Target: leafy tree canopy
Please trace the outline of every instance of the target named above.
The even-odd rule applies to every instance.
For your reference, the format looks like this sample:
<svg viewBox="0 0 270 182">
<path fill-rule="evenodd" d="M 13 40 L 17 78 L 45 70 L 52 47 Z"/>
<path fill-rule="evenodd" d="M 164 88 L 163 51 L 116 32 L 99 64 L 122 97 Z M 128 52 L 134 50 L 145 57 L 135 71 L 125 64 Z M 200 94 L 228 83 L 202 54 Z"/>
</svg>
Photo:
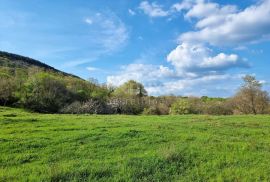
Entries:
<svg viewBox="0 0 270 182">
<path fill-rule="evenodd" d="M 142 84 L 133 80 L 131 80 L 125 83 L 114 91 L 114 95 L 121 96 L 136 96 L 140 97 L 147 96 L 147 92 Z"/>
</svg>

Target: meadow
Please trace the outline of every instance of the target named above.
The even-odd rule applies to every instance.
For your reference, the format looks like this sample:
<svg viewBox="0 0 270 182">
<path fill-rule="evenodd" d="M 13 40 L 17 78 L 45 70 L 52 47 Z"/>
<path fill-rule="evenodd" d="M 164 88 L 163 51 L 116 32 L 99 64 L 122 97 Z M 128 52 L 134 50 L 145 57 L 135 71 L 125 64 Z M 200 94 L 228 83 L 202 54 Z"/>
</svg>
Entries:
<svg viewBox="0 0 270 182">
<path fill-rule="evenodd" d="M 220 116 L 194 115 L 164 116 L 138 116 L 116 115 L 76 115 L 44 114 L 31 113 L 23 110 L 4 107 L 0 107 L 0 181 L 270 181 L 270 115 Z"/>
</svg>

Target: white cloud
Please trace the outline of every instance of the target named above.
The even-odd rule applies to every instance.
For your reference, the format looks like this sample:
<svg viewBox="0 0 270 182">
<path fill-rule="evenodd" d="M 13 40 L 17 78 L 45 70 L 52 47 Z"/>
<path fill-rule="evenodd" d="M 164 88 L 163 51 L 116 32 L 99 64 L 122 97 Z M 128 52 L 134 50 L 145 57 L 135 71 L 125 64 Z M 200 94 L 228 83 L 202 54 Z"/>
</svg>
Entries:
<svg viewBox="0 0 270 182">
<path fill-rule="evenodd" d="M 131 10 L 133 9 L 128 9 L 129 14 L 133 16 L 136 15 L 135 11 Z"/>
<path fill-rule="evenodd" d="M 246 44 L 254 43 L 270 39 L 270 0 L 264 0 L 259 3 L 251 6 L 241 11 L 234 6 L 228 5 L 226 6 L 222 6 L 216 3 L 206 2 L 205 1 L 197 2 L 186 12 L 185 17 L 191 18 L 195 18 L 197 20 L 196 27 L 199 29 L 196 31 L 191 31 L 180 35 L 179 40 L 181 42 L 200 42 L 209 43 L 213 45 L 222 46 L 226 45 L 229 46 L 242 46 Z"/>
<path fill-rule="evenodd" d="M 203 62 L 199 64 L 199 67 L 204 68 L 211 69 L 211 68 L 215 70 L 220 69 L 226 69 L 239 66 L 240 67 L 245 67 L 249 65 L 241 59 L 240 60 L 238 55 L 234 54 L 227 55 L 223 53 L 221 53 L 214 57 L 212 57 L 204 58 Z"/>
<path fill-rule="evenodd" d="M 90 25 L 93 24 L 93 20 L 91 18 L 87 18 L 86 17 L 85 22 Z"/>
<path fill-rule="evenodd" d="M 224 53 L 220 53 L 215 56 L 210 55 L 213 51 L 206 47 L 201 44 L 195 44 L 183 43 L 175 48 L 174 50 L 170 52 L 167 58 L 168 62 L 169 62 L 174 66 L 178 73 L 186 76 L 190 76 L 197 77 L 202 74 L 205 75 L 205 74 L 209 75 L 214 72 L 215 73 L 227 70 L 233 68 L 238 67 L 242 67 L 246 68 L 249 67 L 248 62 L 241 58 L 237 55 L 233 54 L 228 55 Z"/>
<path fill-rule="evenodd" d="M 228 74 L 224 71 L 237 67 L 242 67 L 246 68 L 249 66 L 248 62 L 242 59 L 238 55 L 221 53 L 212 56 L 213 51 L 201 44 L 194 45 L 185 43 L 180 45 L 170 53 L 167 58 L 168 62 L 172 64 L 172 68 L 161 65 L 133 64 L 127 65 L 122 67 L 120 72 L 107 77 L 107 83 L 118 86 L 132 79 L 140 82 L 144 84 L 149 94 L 152 95 L 173 94 L 180 95 L 194 95 L 199 96 L 207 94 L 214 96 L 221 95 L 221 91 L 226 91 L 222 96 L 228 96 L 233 93 L 234 89 L 240 85 L 234 83 L 242 78 L 237 74 Z"/>
<path fill-rule="evenodd" d="M 172 5 L 171 9 L 174 11 L 182 11 L 188 9 L 192 7 L 193 1 L 189 0 L 185 0 L 180 3 L 176 3 Z"/>
<path fill-rule="evenodd" d="M 197 78 L 187 78 L 176 80 L 169 81 L 165 82 L 161 85 L 146 87 L 147 91 L 154 95 L 173 94 L 178 95 L 180 94 L 186 96 L 201 96 L 211 94 L 209 95 L 216 96 L 227 96 L 231 95 L 238 86 L 233 84 L 241 79 L 241 75 L 236 75 L 224 74 L 222 75 L 210 75 L 204 76 Z M 219 93 L 222 91 L 224 93 Z"/>
<path fill-rule="evenodd" d="M 222 7 L 218 4 L 217 3 L 201 1 L 197 1 L 188 11 L 185 16 L 187 18 L 204 18 L 218 15 L 218 16 L 222 15 L 226 15 L 231 13 L 235 13 L 238 11 L 236 6 L 231 5 L 227 5 Z"/>
<path fill-rule="evenodd" d="M 157 2 L 150 3 L 147 1 L 142 1 L 139 6 L 139 10 L 140 9 L 147 15 L 151 17 L 165 17 L 169 15 L 169 11 L 167 11 L 163 10 L 162 6 L 156 3 Z"/>
<path fill-rule="evenodd" d="M 176 12 L 185 12 L 184 17 L 187 19 L 195 19 L 196 23 L 195 26 L 198 30 L 184 33 L 179 36 L 179 42 L 199 42 L 210 43 L 211 45 L 222 46 L 226 45 L 229 46 L 239 46 L 243 44 L 257 43 L 258 42 L 270 39 L 270 0 L 261 0 L 257 3 L 242 10 L 238 9 L 238 7 L 234 5 L 221 5 L 217 3 L 206 0 L 183 0 L 182 2 L 173 4 L 169 10 L 164 10 L 162 6 L 154 2 L 150 3 L 147 1 L 142 1 L 139 7 L 146 14 L 151 17 L 160 17 L 169 16 Z"/>
<path fill-rule="evenodd" d="M 146 1 L 141 2 L 139 8 L 143 10 L 145 14 L 151 17 L 160 17 L 169 16 L 176 12 L 185 12 L 184 17 L 187 19 L 194 19 L 197 30 L 184 33 L 179 36 L 179 42 L 192 42 L 209 43 L 215 46 L 241 46 L 252 43 L 256 43 L 261 41 L 270 40 L 270 0 L 261 0 L 257 3 L 241 10 L 235 5 L 221 5 L 217 3 L 206 0 L 183 0 L 182 2 L 173 4 L 169 10 L 164 10 L 162 6 L 156 3 L 150 3 Z"/>
<path fill-rule="evenodd" d="M 149 83 L 152 82 L 154 83 L 160 79 L 164 79 L 173 77 L 175 73 L 167 67 L 161 65 L 159 66 L 154 65 L 136 64 L 129 64 L 131 65 L 124 66 L 122 67 L 120 72 L 116 75 L 108 76 L 107 79 L 107 83 L 117 86 L 121 85 L 129 80 L 136 80 L 144 83 L 147 82 Z"/>
<path fill-rule="evenodd" d="M 101 69 L 94 67 L 90 67 L 90 66 L 86 68 L 87 70 L 91 72 L 98 71 Z"/>
<path fill-rule="evenodd" d="M 241 79 L 242 75 L 220 74 L 215 74 L 202 76 L 193 78 L 191 77 L 185 77 L 177 76 L 177 73 L 173 70 L 167 67 L 161 66 L 138 64 L 130 64 L 122 67 L 120 72 L 115 75 L 107 76 L 107 83 L 111 85 L 118 86 L 124 83 L 129 80 L 135 80 L 143 83 L 147 91 L 151 95 L 166 95 L 173 94 L 177 95 L 194 96 L 201 96 L 209 94 L 212 96 L 228 96 L 233 94 L 234 90 L 239 86 L 237 82 Z"/>
</svg>

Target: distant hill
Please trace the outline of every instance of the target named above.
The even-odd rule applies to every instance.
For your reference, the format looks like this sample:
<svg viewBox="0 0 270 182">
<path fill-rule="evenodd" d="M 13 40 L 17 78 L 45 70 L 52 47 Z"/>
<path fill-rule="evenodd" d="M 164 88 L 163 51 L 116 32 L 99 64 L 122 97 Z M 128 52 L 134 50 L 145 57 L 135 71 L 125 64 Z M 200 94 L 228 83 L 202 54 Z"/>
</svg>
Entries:
<svg viewBox="0 0 270 182">
<path fill-rule="evenodd" d="M 67 73 L 63 72 L 52 67 L 46 64 L 34 59 L 27 57 L 15 54 L 2 51 L 0 51 L 0 68 L 1 66 L 3 67 L 22 68 L 27 68 L 30 66 L 35 66 L 43 69 L 46 71 L 53 71 L 66 76 L 70 76 L 78 78 L 80 77 Z"/>
</svg>

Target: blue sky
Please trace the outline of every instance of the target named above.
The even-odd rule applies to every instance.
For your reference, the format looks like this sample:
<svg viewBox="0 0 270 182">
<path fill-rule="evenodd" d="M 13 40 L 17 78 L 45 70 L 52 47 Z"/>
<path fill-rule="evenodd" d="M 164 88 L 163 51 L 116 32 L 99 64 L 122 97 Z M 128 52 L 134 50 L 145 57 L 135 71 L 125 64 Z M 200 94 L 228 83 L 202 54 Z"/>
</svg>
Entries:
<svg viewBox="0 0 270 182">
<path fill-rule="evenodd" d="M 101 83 L 105 82 L 117 86 L 130 79 L 134 79 L 143 83 L 150 95 L 162 95 L 167 94 L 200 96 L 204 95 L 225 97 L 233 94 L 241 83 L 241 77 L 245 74 L 253 74 L 266 85 L 265 89 L 269 89 L 269 69 L 270 63 L 269 56 L 270 46 L 269 42 L 270 34 L 270 0 L 229 0 L 225 1 L 189 0 L 157 0 L 153 1 L 125 0 L 110 1 L 106 0 L 59 0 L 55 1 L 35 0 L 0 0 L 0 50 L 6 51 L 34 58 L 63 71 L 75 74 L 86 79 L 90 77 L 97 78 Z"/>
</svg>

